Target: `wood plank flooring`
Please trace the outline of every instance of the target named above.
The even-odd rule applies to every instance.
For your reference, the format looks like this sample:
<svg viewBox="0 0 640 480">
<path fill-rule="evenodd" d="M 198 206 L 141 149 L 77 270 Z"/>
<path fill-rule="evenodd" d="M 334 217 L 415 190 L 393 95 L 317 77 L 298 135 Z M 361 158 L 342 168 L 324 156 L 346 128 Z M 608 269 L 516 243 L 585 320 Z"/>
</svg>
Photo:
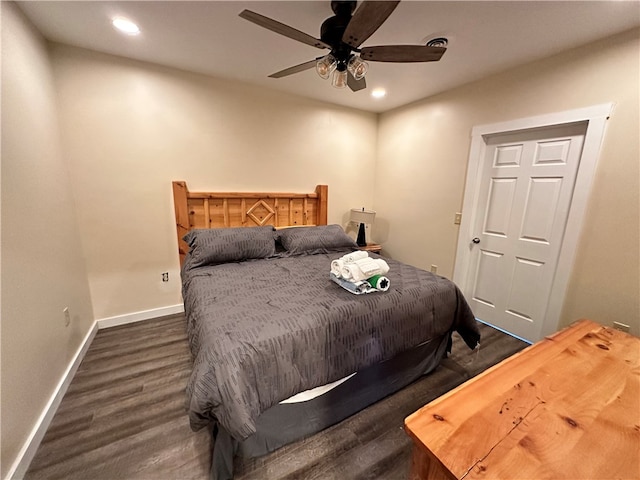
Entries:
<svg viewBox="0 0 640 480">
<path fill-rule="evenodd" d="M 147 479 L 207 479 L 209 475 L 211 441 L 208 431 L 191 432 L 184 405 L 184 391 L 191 368 L 191 359 L 186 337 L 183 314 L 101 330 L 97 333 L 68 390 L 24 479 L 138 480 Z M 425 404 L 471 377 L 525 347 L 525 343 L 484 325 L 480 325 L 482 336 L 480 353 L 472 353 L 455 333 L 452 354 L 431 374 L 336 425 L 307 439 L 291 444 L 261 458 L 236 463 L 236 478 L 244 480 L 293 479 L 406 479 L 409 471 L 411 444 L 403 429 L 404 418 Z"/>
</svg>

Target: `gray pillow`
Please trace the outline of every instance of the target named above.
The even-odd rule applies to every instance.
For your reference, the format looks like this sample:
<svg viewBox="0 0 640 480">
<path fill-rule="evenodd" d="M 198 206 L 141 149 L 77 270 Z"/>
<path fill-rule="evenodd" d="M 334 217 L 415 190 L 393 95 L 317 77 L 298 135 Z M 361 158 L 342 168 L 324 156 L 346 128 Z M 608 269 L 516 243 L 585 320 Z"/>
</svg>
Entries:
<svg viewBox="0 0 640 480">
<path fill-rule="evenodd" d="M 340 249 L 351 248 L 356 249 L 357 245 L 354 240 L 349 237 L 339 225 L 329 225 L 325 226 L 303 227 L 288 228 L 276 231 L 280 242 L 289 255 L 296 255 L 306 253 L 310 254 L 321 253 L 330 253 Z"/>
<path fill-rule="evenodd" d="M 275 254 L 275 235 L 273 226 L 266 226 L 262 227 L 248 227 L 201 229 L 192 230 L 182 238 L 190 247 L 188 262 L 190 267 L 236 262 L 251 259 L 265 258 Z"/>
</svg>

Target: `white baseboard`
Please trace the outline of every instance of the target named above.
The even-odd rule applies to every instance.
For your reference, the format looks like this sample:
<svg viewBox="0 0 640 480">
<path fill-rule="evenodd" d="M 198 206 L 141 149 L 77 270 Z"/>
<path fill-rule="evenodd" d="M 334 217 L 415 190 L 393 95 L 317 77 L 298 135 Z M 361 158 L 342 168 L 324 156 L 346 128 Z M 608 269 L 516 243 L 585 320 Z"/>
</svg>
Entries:
<svg viewBox="0 0 640 480">
<path fill-rule="evenodd" d="M 184 312 L 184 307 L 182 303 L 177 305 L 163 307 L 142 311 L 105 318 L 97 320 L 98 328 L 102 329 L 150 319 L 170 315 L 182 313 Z"/>
<path fill-rule="evenodd" d="M 13 465 L 9 470 L 6 479 L 22 479 L 35 455 L 40 444 L 71 382 L 92 341 L 99 329 L 111 327 L 184 312 L 184 305 L 175 305 L 126 314 L 96 320 L 85 337 L 78 350 L 63 375 L 60 381 L 26 441 Z"/>
<path fill-rule="evenodd" d="M 477 321 L 497 330 L 510 336 L 526 343 L 530 345 L 534 343 L 533 342 L 525 339 L 514 334 L 494 325 L 480 319 L 476 317 Z"/>
<path fill-rule="evenodd" d="M 43 411 L 9 471 L 5 479 L 22 479 L 25 475 L 28 468 L 35 455 L 38 448 L 72 380 L 92 341 L 98 330 L 98 324 L 94 322 L 78 349 L 75 355 L 63 375 Z"/>
</svg>

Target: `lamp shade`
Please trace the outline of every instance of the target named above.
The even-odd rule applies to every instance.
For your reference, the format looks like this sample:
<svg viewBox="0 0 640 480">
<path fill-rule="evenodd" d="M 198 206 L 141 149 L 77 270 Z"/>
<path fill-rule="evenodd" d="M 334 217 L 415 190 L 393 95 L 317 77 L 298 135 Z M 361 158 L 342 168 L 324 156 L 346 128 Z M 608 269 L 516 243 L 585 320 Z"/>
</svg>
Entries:
<svg viewBox="0 0 640 480">
<path fill-rule="evenodd" d="M 359 80 L 363 78 L 367 72 L 368 68 L 368 63 L 362 60 L 361 58 L 353 55 L 348 63 L 348 69 L 355 79 L 355 80 Z"/>
<path fill-rule="evenodd" d="M 329 54 L 319 59 L 316 64 L 316 70 L 319 76 L 324 79 L 328 79 L 331 73 L 336 69 L 337 65 L 337 61 L 333 55 Z"/>
<path fill-rule="evenodd" d="M 350 216 L 350 221 L 357 223 L 373 224 L 375 217 L 376 212 L 372 210 L 359 209 L 355 208 L 351 209 Z"/>
<path fill-rule="evenodd" d="M 341 70 L 339 65 L 333 72 L 332 77 L 332 86 L 336 88 L 345 88 L 347 85 L 347 80 L 348 76 L 347 69 L 345 68 Z"/>
</svg>

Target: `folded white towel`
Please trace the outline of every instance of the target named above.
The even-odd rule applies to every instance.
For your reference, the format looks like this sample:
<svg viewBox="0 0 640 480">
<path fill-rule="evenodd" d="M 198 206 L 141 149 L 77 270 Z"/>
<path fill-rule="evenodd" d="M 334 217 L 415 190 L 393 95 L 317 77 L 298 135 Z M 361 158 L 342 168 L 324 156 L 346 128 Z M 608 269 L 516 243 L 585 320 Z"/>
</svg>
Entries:
<svg viewBox="0 0 640 480">
<path fill-rule="evenodd" d="M 344 262 L 342 258 L 338 259 L 332 260 L 331 265 L 331 273 L 340 278 L 342 277 L 342 269 L 344 265 Z"/>
<path fill-rule="evenodd" d="M 375 275 L 384 275 L 389 272 L 389 266 L 383 259 L 368 259 L 359 260 L 351 264 L 345 264 L 342 268 L 341 272 L 344 279 L 354 282 L 363 281 Z"/>
<path fill-rule="evenodd" d="M 341 277 L 348 281 L 355 281 L 353 275 L 360 276 L 361 272 L 359 268 L 356 263 L 347 264 L 342 266 L 341 273 Z"/>
<path fill-rule="evenodd" d="M 362 259 L 368 258 L 368 253 L 367 251 L 357 250 L 359 251 L 352 252 L 348 254 L 343 255 L 341 258 L 345 264 L 352 263 Z"/>
<path fill-rule="evenodd" d="M 381 274 L 380 267 L 374 258 L 366 258 L 366 259 L 362 259 L 355 262 L 363 273 L 368 278 L 374 275 Z"/>
<path fill-rule="evenodd" d="M 390 269 L 388 265 L 384 260 L 379 258 L 375 259 L 370 258 L 357 261 L 356 264 L 358 264 L 364 273 L 369 276 L 378 275 L 384 275 L 388 273 Z"/>
<path fill-rule="evenodd" d="M 351 264 L 359 260 L 368 259 L 368 252 L 364 251 L 356 251 L 344 255 L 338 259 L 332 260 L 331 265 L 331 271 L 336 277 L 343 278 L 342 269 L 346 264 Z"/>
</svg>

